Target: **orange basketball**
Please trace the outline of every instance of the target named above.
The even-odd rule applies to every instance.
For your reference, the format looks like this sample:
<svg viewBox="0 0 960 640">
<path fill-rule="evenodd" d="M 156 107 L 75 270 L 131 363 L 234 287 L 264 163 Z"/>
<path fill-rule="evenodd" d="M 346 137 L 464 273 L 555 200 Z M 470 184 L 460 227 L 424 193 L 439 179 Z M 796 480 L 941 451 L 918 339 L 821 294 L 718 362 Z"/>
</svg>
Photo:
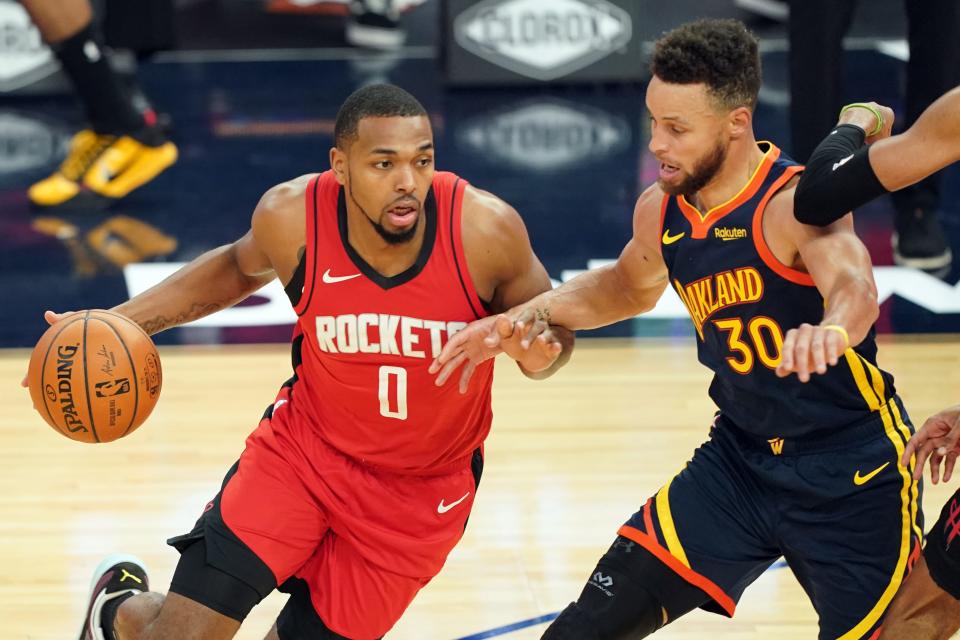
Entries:
<svg viewBox="0 0 960 640">
<path fill-rule="evenodd" d="M 105 310 L 91 310 L 71 314 L 52 325 L 42 336 L 32 352 L 28 374 L 29 387 L 34 407 L 47 423 L 67 437 L 77 441 L 91 443 L 113 441 L 130 433 L 142 424 L 151 413 L 159 397 L 162 379 L 161 364 L 156 348 L 149 336 L 136 324 L 122 316 Z"/>
</svg>

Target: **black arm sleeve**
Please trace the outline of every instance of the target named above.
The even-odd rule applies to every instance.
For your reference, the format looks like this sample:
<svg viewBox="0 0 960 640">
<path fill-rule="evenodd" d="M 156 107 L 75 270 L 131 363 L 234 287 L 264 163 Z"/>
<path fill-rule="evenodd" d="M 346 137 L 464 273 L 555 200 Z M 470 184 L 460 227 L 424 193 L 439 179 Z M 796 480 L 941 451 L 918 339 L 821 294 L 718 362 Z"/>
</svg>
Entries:
<svg viewBox="0 0 960 640">
<path fill-rule="evenodd" d="M 887 192 L 876 176 L 869 162 L 868 147 L 863 146 L 865 135 L 862 129 L 853 125 L 839 125 L 815 149 L 802 175 L 795 194 L 794 205 L 795 216 L 801 223 L 822 226 L 831 224 L 852 210 Z"/>
</svg>

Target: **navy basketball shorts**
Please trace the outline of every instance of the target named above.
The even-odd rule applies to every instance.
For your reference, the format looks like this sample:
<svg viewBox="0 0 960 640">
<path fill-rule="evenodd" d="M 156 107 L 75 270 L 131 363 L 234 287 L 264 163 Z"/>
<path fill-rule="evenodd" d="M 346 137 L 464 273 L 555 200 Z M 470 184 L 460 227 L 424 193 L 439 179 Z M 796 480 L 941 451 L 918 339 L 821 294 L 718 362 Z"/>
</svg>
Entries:
<svg viewBox="0 0 960 640">
<path fill-rule="evenodd" d="M 924 555 L 930 575 L 937 585 L 956 599 L 960 600 L 960 490 L 950 498 L 942 509 L 940 517 L 928 534 Z"/>
<path fill-rule="evenodd" d="M 912 480 L 912 468 L 900 466 L 900 457 L 913 430 L 898 399 L 889 401 L 862 423 L 821 438 L 766 440 L 746 433 L 720 414 L 715 421 L 708 441 L 698 448 L 687 466 L 655 494 L 618 532 L 641 545 L 686 581 L 701 589 L 710 598 L 703 608 L 732 617 L 743 590 L 782 556 L 811 599 L 819 617 L 820 639 L 872 638 L 879 628 L 886 609 L 920 553 L 922 536 L 921 484 Z M 657 584 L 644 586 L 657 595 Z"/>
</svg>

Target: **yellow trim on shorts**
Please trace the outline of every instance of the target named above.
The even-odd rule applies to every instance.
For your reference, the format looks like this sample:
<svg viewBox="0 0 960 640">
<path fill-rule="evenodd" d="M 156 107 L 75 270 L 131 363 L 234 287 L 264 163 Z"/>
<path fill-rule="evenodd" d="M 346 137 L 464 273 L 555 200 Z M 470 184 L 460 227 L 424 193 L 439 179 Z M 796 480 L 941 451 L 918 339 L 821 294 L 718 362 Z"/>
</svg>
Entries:
<svg viewBox="0 0 960 640">
<path fill-rule="evenodd" d="M 911 512 L 910 492 L 913 481 L 908 469 L 899 464 L 899 458 L 903 456 L 904 444 L 895 425 L 889 406 L 885 403 L 880 411 L 886 436 L 894 445 L 898 457 L 897 468 L 903 480 L 903 485 L 900 493 L 902 522 L 899 557 L 890 581 L 878 600 L 868 614 L 852 629 L 840 636 L 839 640 L 860 640 L 873 628 L 883 615 L 899 588 L 904 577 L 910 552 L 911 533 L 915 525 L 914 518 Z M 872 402 L 878 402 L 875 395 Z"/>
<path fill-rule="evenodd" d="M 853 349 L 849 348 L 844 351 L 845 358 L 852 373 L 856 384 L 861 394 L 869 407 L 870 411 L 879 411 L 881 406 L 880 402 L 873 388 L 867 378 L 867 374 L 863 365 L 863 361 Z"/>
<path fill-rule="evenodd" d="M 913 479 L 911 492 L 912 498 L 912 512 L 911 517 L 913 525 L 913 529 L 919 542 L 922 543 L 924 539 L 923 532 L 919 526 L 918 522 L 919 504 L 919 482 Z M 903 436 L 906 443 L 911 437 L 910 429 L 903 420 L 898 407 L 895 401 L 892 398 L 888 403 L 898 429 Z M 914 454 L 909 462 L 907 469 L 912 479 L 916 466 L 916 457 Z"/>
<path fill-rule="evenodd" d="M 860 356 L 863 363 L 869 372 L 873 383 L 873 389 L 879 401 L 891 412 L 896 429 L 902 437 L 904 445 L 909 441 L 912 435 L 909 428 L 903 420 L 896 402 L 891 398 L 887 400 L 884 378 L 877 366 Z M 911 496 L 911 516 L 914 532 L 921 542 L 923 538 L 923 534 L 918 524 L 917 519 L 919 496 L 919 487 L 917 482 L 912 481 Z M 911 461 L 907 470 L 912 476 L 915 465 L 915 456 Z M 898 455 L 903 455 L 901 450 Z"/>
<path fill-rule="evenodd" d="M 885 383 L 882 375 L 878 368 L 869 361 L 858 354 L 858 355 L 869 372 L 872 382 L 872 387 L 880 404 L 885 404 L 887 400 L 887 395 L 885 387 Z"/>
<path fill-rule="evenodd" d="M 671 479 L 657 494 L 656 499 L 657 515 L 661 530 L 669 551 L 675 557 L 688 568 L 691 568 L 683 548 L 681 544 L 674 524 L 669 503 L 669 489 L 673 479 Z"/>
</svg>

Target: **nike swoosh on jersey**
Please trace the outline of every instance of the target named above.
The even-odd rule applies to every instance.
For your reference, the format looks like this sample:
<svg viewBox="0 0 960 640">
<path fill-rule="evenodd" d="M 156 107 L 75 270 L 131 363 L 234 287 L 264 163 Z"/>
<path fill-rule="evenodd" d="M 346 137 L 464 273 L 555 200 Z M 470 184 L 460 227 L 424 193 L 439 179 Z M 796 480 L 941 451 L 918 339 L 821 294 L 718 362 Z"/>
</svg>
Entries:
<svg viewBox="0 0 960 640">
<path fill-rule="evenodd" d="M 437 511 L 440 515 L 445 513 L 465 500 L 470 494 L 470 492 L 468 492 L 459 499 L 449 504 L 445 504 L 443 498 L 438 505 Z"/>
<path fill-rule="evenodd" d="M 330 274 L 330 270 L 328 268 L 324 273 L 322 277 L 323 282 L 328 284 L 332 284 L 352 279 L 361 276 L 359 273 L 350 275 L 342 276 L 334 276 Z"/>
<path fill-rule="evenodd" d="M 685 231 L 673 236 L 670 236 L 669 228 L 663 232 L 662 241 L 663 245 L 668 245 L 673 243 L 679 240 L 685 236 Z"/>
<path fill-rule="evenodd" d="M 856 472 L 853 480 L 855 485 L 859 486 L 864 485 L 886 468 L 890 463 L 889 461 L 865 475 L 861 475 L 859 469 Z"/>
</svg>

